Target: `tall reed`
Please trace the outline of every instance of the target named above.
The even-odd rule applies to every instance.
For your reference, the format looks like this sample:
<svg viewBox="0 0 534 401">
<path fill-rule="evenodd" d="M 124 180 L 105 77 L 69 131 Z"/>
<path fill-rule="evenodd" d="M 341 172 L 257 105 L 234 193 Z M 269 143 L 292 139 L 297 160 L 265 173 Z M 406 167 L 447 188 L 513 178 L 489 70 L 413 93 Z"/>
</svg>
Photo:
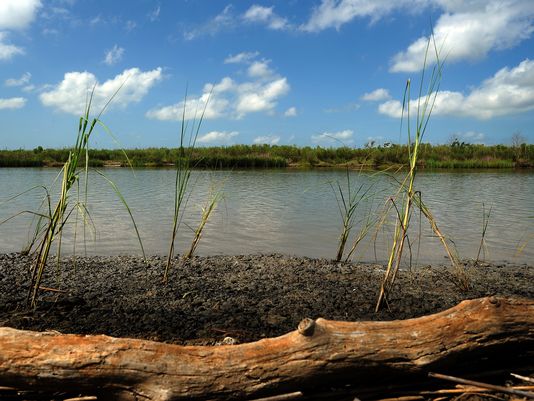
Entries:
<svg viewBox="0 0 534 401">
<path fill-rule="evenodd" d="M 182 221 L 186 205 L 190 194 L 189 189 L 193 164 L 192 165 L 193 153 L 202 123 L 211 94 L 206 102 L 202 111 L 198 119 L 196 117 L 197 110 L 190 126 L 186 123 L 187 101 L 187 89 L 184 97 L 179 140 L 179 152 L 176 164 L 176 171 L 174 191 L 174 198 L 173 221 L 169 250 L 163 280 L 167 284 L 168 277 L 175 251 L 175 244 L 177 233 Z"/>
<path fill-rule="evenodd" d="M 405 88 L 402 106 L 401 125 L 406 120 L 408 139 L 408 150 L 409 170 L 398 191 L 402 198 L 399 206 L 392 197 L 392 201 L 397 211 L 397 216 L 391 249 L 389 255 L 387 267 L 381 286 L 375 309 L 376 312 L 381 308 L 392 288 L 400 266 L 408 236 L 408 232 L 414 206 L 418 207 L 429 221 L 433 230 L 440 239 L 446 250 L 457 273 L 462 286 L 467 286 L 467 280 L 460 268 L 459 262 L 457 257 L 448 246 L 445 238 L 438 228 L 436 222 L 429 209 L 425 206 L 415 190 L 415 180 L 418 169 L 418 160 L 424 137 L 436 100 L 441 80 L 443 65 L 432 34 L 427 43 L 418 97 L 417 108 L 415 119 L 415 129 L 412 130 L 410 113 L 411 91 L 411 82 L 408 78 Z M 425 73 L 427 65 L 427 58 L 432 44 L 435 60 L 435 64 L 427 83 L 426 94 L 423 98 L 423 87 L 425 83 Z"/>
</svg>

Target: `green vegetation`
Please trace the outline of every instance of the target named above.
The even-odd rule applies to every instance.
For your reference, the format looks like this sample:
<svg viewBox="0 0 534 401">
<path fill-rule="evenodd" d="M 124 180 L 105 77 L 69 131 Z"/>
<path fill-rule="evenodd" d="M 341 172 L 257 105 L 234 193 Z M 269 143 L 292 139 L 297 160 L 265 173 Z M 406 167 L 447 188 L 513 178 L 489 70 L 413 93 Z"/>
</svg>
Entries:
<svg viewBox="0 0 534 401">
<path fill-rule="evenodd" d="M 185 118 L 186 113 L 187 97 L 186 93 L 182 115 L 179 142 L 178 155 L 174 163 L 176 170 L 176 175 L 174 193 L 174 204 L 173 225 L 166 266 L 164 273 L 164 282 L 168 283 L 168 277 L 174 256 L 176 235 L 181 224 L 186 205 L 191 194 L 190 182 L 192 169 L 201 161 L 194 157 L 195 148 L 200 128 L 202 124 L 208 103 L 207 101 L 197 121 L 195 110 L 195 117 L 189 126 Z M 191 258 L 196 250 L 206 224 L 211 214 L 222 197 L 222 193 L 220 189 L 216 189 L 211 193 L 207 202 L 203 208 L 200 222 L 196 230 L 194 230 L 194 236 L 189 251 L 182 256 L 184 260 Z"/>
<path fill-rule="evenodd" d="M 439 53 L 432 36 L 428 40 L 423 70 L 419 87 L 417 109 L 415 113 L 415 129 L 412 131 L 411 110 L 410 106 L 411 98 L 411 82 L 408 78 L 405 89 L 402 109 L 401 126 L 401 131 L 406 120 L 408 144 L 408 155 L 409 169 L 404 179 L 399 182 L 399 187 L 396 194 L 390 200 L 389 205 L 394 207 L 396 217 L 394 233 L 386 270 L 381 286 L 375 310 L 376 313 L 387 301 L 388 294 L 392 292 L 397 273 L 400 267 L 405 247 L 410 247 L 410 241 L 408 235 L 414 208 L 418 208 L 423 215 L 427 218 L 434 232 L 441 241 L 453 265 L 458 280 L 462 288 L 467 288 L 468 283 L 466 275 L 459 263 L 457 255 L 451 251 L 433 216 L 423 202 L 421 197 L 421 193 L 415 189 L 415 179 L 420 166 L 419 161 L 423 146 L 422 140 L 427 130 L 429 121 L 434 107 L 441 80 L 443 64 L 440 60 Z M 425 83 L 425 73 L 427 62 L 428 50 L 434 50 L 436 64 L 432 70 L 427 85 L 426 93 L 423 97 L 423 87 Z M 429 48 L 433 43 L 433 49 Z"/>
<path fill-rule="evenodd" d="M 268 145 L 236 145 L 224 147 L 196 147 L 190 151 L 190 163 L 197 168 L 220 169 L 278 168 L 295 167 L 306 168 L 323 167 L 360 168 L 381 169 L 393 166 L 409 168 L 408 161 L 411 149 L 409 145 L 387 144 L 382 146 L 359 148 L 341 147 L 335 148 L 313 147 L 299 147 L 292 145 Z M 419 143 L 417 168 L 442 169 L 467 168 L 534 168 L 534 145 L 523 143 L 519 145 L 495 145 L 489 146 L 455 141 L 447 145 L 433 145 L 426 143 Z M 62 166 L 68 159 L 70 149 L 45 149 L 38 147 L 33 150 L 0 150 L 0 167 L 27 167 Z M 180 158 L 180 148 L 148 148 L 146 149 L 131 149 L 127 151 L 131 164 L 135 167 L 154 167 L 177 166 Z M 93 167 L 114 166 L 128 166 L 128 161 L 123 150 L 89 149 L 89 165 Z"/>
<path fill-rule="evenodd" d="M 91 220 L 87 206 L 89 155 L 89 140 L 97 125 L 101 125 L 111 136 L 111 133 L 99 119 L 107 104 L 96 118 L 89 118 L 92 95 L 91 95 L 84 116 L 80 117 L 76 142 L 74 148 L 68 151 L 67 157 L 58 176 L 62 176 L 60 193 L 56 205 L 52 208 L 51 199 L 48 189 L 44 188 L 47 194 L 43 204 L 47 204 L 46 211 L 42 213 L 33 213 L 39 218 L 35 232 L 35 236 L 31 244 L 37 243 L 35 262 L 31 269 L 31 280 L 28 298 L 29 303 L 32 307 L 36 307 L 37 297 L 44 271 L 46 267 L 52 245 L 56 241 L 58 241 L 57 259 L 59 264 L 61 249 L 61 241 L 64 227 L 73 214 L 77 216 L 81 215 L 85 223 Z M 101 173 L 98 173 L 109 182 L 125 206 L 131 218 L 144 256 L 144 251 L 137 227 L 130 210 L 115 184 Z M 78 190 L 78 199 L 71 205 L 71 194 L 74 187 Z M 83 176 L 84 185 L 81 189 L 80 182 Z M 83 198 L 79 195 L 83 191 Z"/>
<path fill-rule="evenodd" d="M 357 187 L 352 188 L 350 174 L 347 168 L 346 175 L 346 187 L 342 185 L 339 181 L 330 184 L 334 193 L 342 221 L 342 230 L 339 238 L 335 261 L 339 262 L 343 257 L 347 241 L 354 226 L 357 212 L 361 203 L 371 198 L 373 194 L 370 192 L 373 187 L 374 183 L 368 184 L 362 184 Z M 361 228 L 346 258 L 348 260 L 354 252 L 361 241 L 366 235 L 372 225 L 371 212 L 369 209 L 367 215 L 363 220 L 359 221 Z"/>
</svg>

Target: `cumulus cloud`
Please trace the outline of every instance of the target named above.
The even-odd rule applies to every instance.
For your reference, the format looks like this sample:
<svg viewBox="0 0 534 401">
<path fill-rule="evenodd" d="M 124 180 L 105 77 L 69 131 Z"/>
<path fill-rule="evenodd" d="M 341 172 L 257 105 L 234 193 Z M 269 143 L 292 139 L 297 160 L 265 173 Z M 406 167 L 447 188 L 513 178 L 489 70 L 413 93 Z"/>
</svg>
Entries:
<svg viewBox="0 0 534 401">
<path fill-rule="evenodd" d="M 274 109 L 277 99 L 287 93 L 290 88 L 286 78 L 279 78 L 266 83 L 246 83 L 239 86 L 238 91 L 238 97 L 236 106 L 236 110 L 238 118 L 242 117 L 247 114 L 252 112 L 267 111 Z"/>
<path fill-rule="evenodd" d="M 121 60 L 124 54 L 125 50 L 125 49 L 115 44 L 112 49 L 108 50 L 105 54 L 104 63 L 108 65 L 111 65 L 115 64 Z"/>
<path fill-rule="evenodd" d="M 287 117 L 293 117 L 297 116 L 297 111 L 296 107 L 290 107 L 284 112 L 284 116 Z"/>
<path fill-rule="evenodd" d="M 312 142 L 319 144 L 322 143 L 333 145 L 335 144 L 340 145 L 345 145 L 353 142 L 353 131 L 348 129 L 343 131 L 333 132 L 325 132 L 321 134 L 312 136 Z"/>
<path fill-rule="evenodd" d="M 248 75 L 253 78 L 264 78 L 272 75 L 273 73 L 269 66 L 269 61 L 263 60 L 265 61 L 256 61 L 251 64 L 248 69 Z"/>
<path fill-rule="evenodd" d="M 180 121 L 184 115 L 185 120 L 195 120 L 203 116 L 204 119 L 214 119 L 223 117 L 230 103 L 225 99 L 214 96 L 208 92 L 203 93 L 201 96 L 187 99 L 187 101 L 181 101 L 175 104 L 150 110 L 145 114 L 148 118 L 166 121 Z"/>
<path fill-rule="evenodd" d="M 448 0 L 442 2 L 446 12 L 439 17 L 434 28 L 434 38 L 438 46 L 442 47 L 442 55 L 447 55 L 447 62 L 454 62 L 460 60 L 475 60 L 483 58 L 492 50 L 500 50 L 514 47 L 523 40 L 529 37 L 534 30 L 533 20 L 534 14 L 534 2 L 527 0 L 489 1 L 485 2 L 456 2 Z M 428 37 L 423 36 L 412 43 L 406 50 L 394 55 L 391 71 L 396 72 L 409 72 L 418 71 L 423 68 L 423 63 L 428 41 Z"/>
<path fill-rule="evenodd" d="M 379 88 L 369 93 L 365 93 L 362 97 L 362 100 L 369 101 L 382 101 L 390 99 L 391 97 L 388 90 L 383 88 Z"/>
<path fill-rule="evenodd" d="M 350 22 L 357 18 L 367 18 L 374 23 L 396 11 L 403 12 L 421 12 L 427 8 L 440 9 L 442 13 L 434 27 L 434 37 L 438 46 L 442 48 L 442 54 L 447 56 L 447 62 L 479 59 L 487 55 L 490 51 L 510 48 L 530 37 L 533 31 L 534 2 L 530 0 L 470 0 L 466 1 L 450 0 L 406 0 L 386 1 L 364 0 L 322 0 L 321 4 L 314 9 L 309 20 L 300 29 L 309 32 L 317 32 L 331 28 L 340 29 L 342 25 Z M 421 70 L 428 41 L 428 36 L 422 36 L 409 45 L 407 49 L 396 54 L 392 59 L 391 72 L 411 72 Z"/>
<path fill-rule="evenodd" d="M 250 81 L 238 82 L 229 77 L 224 77 L 218 84 L 205 84 L 201 95 L 192 97 L 185 102 L 181 101 L 172 105 L 155 108 L 147 112 L 146 117 L 162 120 L 181 120 L 185 105 L 185 119 L 195 119 L 205 109 L 204 119 L 212 119 L 226 117 L 239 119 L 251 113 L 260 112 L 272 112 L 276 106 L 278 99 L 289 91 L 290 87 L 286 78 L 278 75 L 266 65 L 264 66 L 254 63 L 249 70 Z"/>
<path fill-rule="evenodd" d="M 11 78 L 6 80 L 5 82 L 5 86 L 11 87 L 22 86 L 27 85 L 30 81 L 31 77 L 31 73 L 27 72 L 26 72 L 19 78 Z"/>
<path fill-rule="evenodd" d="M 259 54 L 260 53 L 256 51 L 254 52 L 243 52 L 235 55 L 231 55 L 227 57 L 224 61 L 225 64 L 234 64 L 247 63 L 256 58 Z"/>
<path fill-rule="evenodd" d="M 0 0 L 0 29 L 23 29 L 29 26 L 34 19 L 41 5 L 41 0 Z"/>
<path fill-rule="evenodd" d="M 12 98 L 0 98 L 0 110 L 3 109 L 19 109 L 25 106 L 27 99 L 20 97 L 16 97 Z"/>
<path fill-rule="evenodd" d="M 212 131 L 197 138 L 197 142 L 204 144 L 212 144 L 216 143 L 221 144 L 229 144 L 232 142 L 232 138 L 236 137 L 239 133 L 235 131 L 230 132 L 222 131 Z"/>
<path fill-rule="evenodd" d="M 534 110 L 534 61 L 526 59 L 514 68 L 505 67 L 500 70 L 492 77 L 486 80 L 479 86 L 471 90 L 468 95 L 453 91 L 440 91 L 436 94 L 436 98 L 433 115 L 448 115 L 474 117 L 480 119 L 489 119 L 500 116 L 516 114 Z M 379 105 L 379 112 L 392 117 L 401 117 L 402 105 L 399 100 L 390 100 Z M 424 102 L 424 99 L 415 99 L 410 101 L 410 109 L 415 110 L 419 101 Z"/>
<path fill-rule="evenodd" d="M 270 136 L 259 136 L 253 139 L 253 143 L 256 144 L 267 144 L 274 145 L 278 144 L 280 140 L 280 136 L 272 135 L 268 135 Z"/>
<path fill-rule="evenodd" d="M 94 89 L 92 104 L 93 110 L 99 111 L 109 100 L 115 94 L 111 106 L 118 106 L 125 107 L 131 103 L 139 102 L 158 81 L 163 77 L 161 68 L 143 72 L 138 68 L 131 68 L 124 71 L 120 74 L 102 83 L 98 82 L 96 76 L 89 72 L 70 72 L 65 74 L 62 81 L 51 89 L 40 94 L 40 99 L 43 105 L 65 112 L 78 115 L 84 111 L 88 94 Z"/>
<path fill-rule="evenodd" d="M 274 7 L 266 7 L 254 4 L 243 15 L 242 17 L 245 21 L 255 23 L 261 23 L 266 25 L 270 29 L 276 30 L 280 30 L 287 29 L 289 26 L 287 19 L 279 16 L 273 11 Z"/>
</svg>

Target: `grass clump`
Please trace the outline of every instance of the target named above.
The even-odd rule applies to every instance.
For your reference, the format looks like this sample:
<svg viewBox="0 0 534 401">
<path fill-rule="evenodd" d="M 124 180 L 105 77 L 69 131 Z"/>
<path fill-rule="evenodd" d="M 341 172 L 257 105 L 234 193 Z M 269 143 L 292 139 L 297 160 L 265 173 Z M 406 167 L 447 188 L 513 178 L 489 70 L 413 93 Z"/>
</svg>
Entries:
<svg viewBox="0 0 534 401">
<path fill-rule="evenodd" d="M 64 227 L 70 219 L 73 214 L 82 216 L 84 223 L 90 222 L 90 216 L 87 206 L 88 184 L 88 174 L 90 162 L 89 153 L 89 140 L 97 126 L 101 126 L 108 133 L 113 136 L 108 128 L 99 119 L 113 98 L 112 97 L 95 118 L 90 118 L 91 103 L 94 92 L 94 88 L 86 107 L 84 115 L 79 119 L 78 130 L 75 146 L 70 150 L 60 172 L 61 179 L 59 199 L 52 209 L 50 194 L 46 188 L 46 195 L 47 213 L 35 213 L 39 218 L 35 232 L 34 238 L 27 251 L 30 252 L 33 245 L 37 244 L 35 262 L 31 269 L 31 279 L 28 299 L 29 305 L 35 308 L 43 274 L 46 268 L 52 245 L 57 240 L 58 244 L 57 253 L 58 263 L 61 252 L 61 241 Z M 144 256 L 144 251 L 141 239 L 131 211 L 116 185 L 101 172 L 96 172 L 105 178 L 115 191 L 126 208 L 131 218 Z M 75 202 L 71 202 L 71 193 L 75 187 L 78 191 L 78 196 Z M 80 183 L 81 177 L 84 177 L 83 197 L 79 194 L 82 190 Z"/>
<path fill-rule="evenodd" d="M 356 222 L 357 211 L 361 203 L 367 201 L 372 195 L 371 190 L 373 187 L 373 183 L 369 184 L 363 183 L 358 186 L 353 186 L 351 182 L 351 172 L 346 168 L 346 186 L 342 185 L 339 181 L 330 184 L 336 198 L 337 203 L 342 221 L 342 228 L 338 243 L 335 261 L 337 262 L 342 260 L 347 242 Z M 371 221 L 371 214 L 369 210 L 366 217 L 365 222 L 361 221 L 359 223 L 363 223 L 359 233 L 355 239 L 351 248 L 346 258 L 347 261 L 355 251 L 358 245 L 365 237 L 373 223 Z M 361 171 L 358 175 L 360 178 Z"/>
<path fill-rule="evenodd" d="M 167 261 L 164 273 L 164 282 L 168 282 L 168 277 L 175 252 L 175 244 L 177 233 L 183 219 L 185 210 L 190 194 L 190 185 L 192 169 L 196 166 L 194 155 L 196 143 L 199 133 L 209 101 L 208 97 L 201 114 L 197 117 L 196 112 L 191 125 L 186 124 L 187 92 L 183 103 L 182 117 L 181 121 L 179 154 L 175 164 L 176 172 L 174 195 L 173 223 Z M 192 257 L 202 236 L 203 231 L 210 216 L 222 196 L 222 192 L 217 190 L 211 193 L 210 197 L 202 211 L 201 220 L 198 226 L 194 232 L 194 236 L 188 252 L 183 255 L 184 260 Z"/>
<path fill-rule="evenodd" d="M 377 312 L 387 300 L 387 296 L 392 291 L 396 276 L 401 263 L 406 243 L 410 244 L 408 238 L 408 232 L 413 212 L 414 206 L 418 208 L 428 220 L 434 232 L 442 243 L 456 271 L 461 287 L 467 287 L 467 279 L 464 272 L 461 268 L 457 256 L 449 247 L 445 238 L 439 229 L 436 222 L 429 209 L 424 205 L 420 192 L 415 190 L 415 179 L 419 167 L 418 163 L 423 144 L 423 140 L 435 103 L 441 79 L 443 65 L 440 59 L 438 49 L 430 36 L 427 46 L 420 85 L 415 118 L 415 130 L 412 132 L 410 110 L 411 96 L 411 82 L 408 78 L 405 88 L 402 109 L 401 123 L 406 119 L 408 138 L 408 153 L 409 169 L 404 179 L 400 182 L 400 186 L 396 196 L 391 199 L 391 203 L 395 209 L 397 218 L 386 270 L 381 286 L 375 309 Z M 423 89 L 428 55 L 432 43 L 436 62 L 428 81 L 428 89 L 423 97 Z M 397 204 L 396 200 L 400 195 L 401 201 Z"/>
</svg>

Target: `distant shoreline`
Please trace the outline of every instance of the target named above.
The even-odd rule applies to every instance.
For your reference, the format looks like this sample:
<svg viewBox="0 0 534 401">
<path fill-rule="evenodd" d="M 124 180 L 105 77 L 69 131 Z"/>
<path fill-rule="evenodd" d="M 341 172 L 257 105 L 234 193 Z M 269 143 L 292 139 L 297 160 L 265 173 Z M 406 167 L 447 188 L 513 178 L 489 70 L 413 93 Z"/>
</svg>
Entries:
<svg viewBox="0 0 534 401">
<path fill-rule="evenodd" d="M 408 167 L 409 149 L 407 145 L 388 144 L 383 146 L 360 148 L 341 147 L 337 148 L 303 147 L 280 145 L 235 145 L 224 147 L 199 147 L 192 150 L 190 164 L 193 168 L 208 169 L 265 169 L 288 168 L 303 169 L 316 168 L 383 169 L 399 169 Z M 516 146 L 495 145 L 491 146 L 468 144 L 437 145 L 423 144 L 420 149 L 418 168 L 439 169 L 526 169 L 534 168 L 534 144 L 524 144 Z M 93 167 L 140 167 L 173 168 L 181 152 L 176 148 L 120 149 L 89 149 L 89 165 Z M 32 150 L 0 150 L 0 167 L 61 167 L 68 158 L 69 148 L 45 149 L 38 147 Z"/>
</svg>

